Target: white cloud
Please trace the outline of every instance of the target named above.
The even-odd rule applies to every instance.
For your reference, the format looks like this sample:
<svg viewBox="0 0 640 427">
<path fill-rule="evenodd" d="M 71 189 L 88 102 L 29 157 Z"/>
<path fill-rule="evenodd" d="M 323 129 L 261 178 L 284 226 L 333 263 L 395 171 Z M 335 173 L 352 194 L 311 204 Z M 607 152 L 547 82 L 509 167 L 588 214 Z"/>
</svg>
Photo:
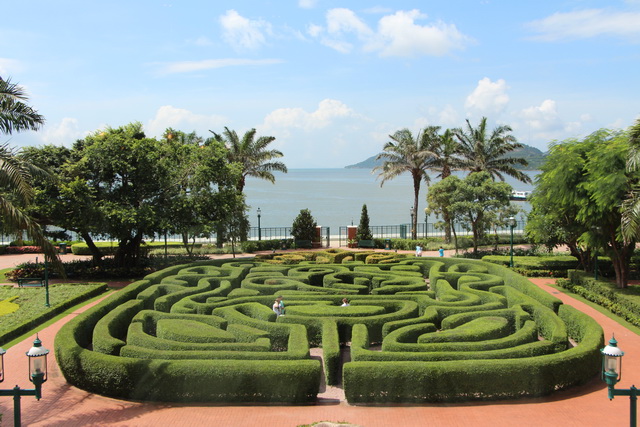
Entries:
<svg viewBox="0 0 640 427">
<path fill-rule="evenodd" d="M 199 71 L 234 66 L 258 66 L 278 64 L 284 61 L 277 59 L 260 59 L 260 60 L 236 58 L 228 58 L 226 59 L 212 59 L 197 61 L 184 61 L 162 64 L 159 70 L 160 74 L 172 74 Z"/>
<path fill-rule="evenodd" d="M 150 120 L 145 127 L 145 133 L 151 137 L 160 137 L 167 128 L 170 127 L 187 132 L 195 131 L 200 135 L 205 135 L 209 134 L 208 130 L 218 128 L 227 124 L 228 119 L 223 116 L 217 115 L 207 115 L 197 114 L 185 109 L 178 108 L 168 105 L 159 108 L 156 113 L 155 117 Z"/>
<path fill-rule="evenodd" d="M 301 9 L 302 8 L 308 9 L 313 8 L 316 6 L 317 0 L 298 0 L 298 5 Z"/>
<path fill-rule="evenodd" d="M 223 39 L 236 49 L 256 49 L 266 44 L 266 38 L 265 34 L 271 34 L 271 24 L 262 20 L 250 20 L 238 14 L 235 10 L 231 9 L 219 18 L 220 23 L 223 29 Z"/>
<path fill-rule="evenodd" d="M 543 19 L 530 22 L 527 26 L 539 34 L 534 39 L 545 41 L 554 41 L 566 39 L 580 39 L 601 36 L 616 36 L 633 39 L 637 42 L 640 38 L 640 12 L 619 12 L 601 9 L 587 9 L 563 13 L 556 13 Z"/>
<path fill-rule="evenodd" d="M 258 127 L 258 134 L 263 135 L 271 135 L 276 137 L 275 146 L 285 154 L 285 160 L 290 167 L 327 167 L 327 157 L 334 159 L 333 164 L 348 164 L 355 153 L 366 153 L 375 152 L 380 144 L 375 140 L 371 130 L 373 126 L 372 121 L 358 113 L 341 101 L 333 99 L 323 99 L 314 111 L 308 111 L 300 107 L 282 108 L 273 111 L 265 117 L 262 125 Z M 288 158 L 294 159 L 295 163 L 290 165 Z"/>
<path fill-rule="evenodd" d="M 264 121 L 264 125 L 267 129 L 280 128 L 297 128 L 309 131 L 325 128 L 331 124 L 334 119 L 353 117 L 360 117 L 352 109 L 340 101 L 331 99 L 325 99 L 320 102 L 316 111 L 310 113 L 301 108 L 284 108 L 278 109 L 267 115 Z"/>
<path fill-rule="evenodd" d="M 503 78 L 493 83 L 487 76 L 479 81 L 477 86 L 471 94 L 467 98 L 465 102 L 465 109 L 470 113 L 476 113 L 483 115 L 499 114 L 505 109 L 509 101 L 509 97 L 507 93 L 508 86 Z"/>
<path fill-rule="evenodd" d="M 69 145 L 73 143 L 78 139 L 80 139 L 86 136 L 87 132 L 83 133 L 78 129 L 78 120 L 74 118 L 63 118 L 60 123 L 52 125 L 48 125 L 38 134 L 45 144 L 62 145 Z"/>
<path fill-rule="evenodd" d="M 18 61 L 13 59 L 7 58 L 0 58 L 0 76 L 4 78 L 5 80 L 12 76 L 11 75 L 16 73 L 22 70 L 23 68 L 22 64 Z"/>
<path fill-rule="evenodd" d="M 454 24 L 447 24 L 440 21 L 425 25 L 418 25 L 416 21 L 428 18 L 417 9 L 409 11 L 400 11 L 383 16 L 378 22 L 376 31 L 369 27 L 366 22 L 357 16 L 352 10 L 344 8 L 336 8 L 328 11 L 326 15 L 326 28 L 314 25 L 309 34 L 319 39 L 321 43 L 342 53 L 350 53 L 357 42 L 365 52 L 377 52 L 381 57 L 389 56 L 410 57 L 423 55 L 440 56 L 445 55 L 456 49 L 462 49 L 473 40 L 459 32 Z"/>
<path fill-rule="evenodd" d="M 547 99 L 542 102 L 539 106 L 534 106 L 523 109 L 520 115 L 524 120 L 526 125 L 531 131 L 538 132 L 548 132 L 562 130 L 564 126 L 558 114 L 555 100 Z"/>
<path fill-rule="evenodd" d="M 323 27 L 314 24 L 310 24 L 307 28 L 307 34 L 308 34 L 313 37 L 317 37 L 324 31 Z"/>
<path fill-rule="evenodd" d="M 446 24 L 440 21 L 436 22 L 431 25 L 418 25 L 414 22 L 419 19 L 425 19 L 427 15 L 421 14 L 417 9 L 409 11 L 399 11 L 392 15 L 385 16 L 380 19 L 378 26 L 378 35 L 381 43 L 380 56 L 394 56 L 407 57 L 423 55 L 441 56 L 458 49 L 463 49 L 470 39 L 458 31 L 454 24 Z M 379 43 L 374 43 L 373 46 Z"/>
</svg>

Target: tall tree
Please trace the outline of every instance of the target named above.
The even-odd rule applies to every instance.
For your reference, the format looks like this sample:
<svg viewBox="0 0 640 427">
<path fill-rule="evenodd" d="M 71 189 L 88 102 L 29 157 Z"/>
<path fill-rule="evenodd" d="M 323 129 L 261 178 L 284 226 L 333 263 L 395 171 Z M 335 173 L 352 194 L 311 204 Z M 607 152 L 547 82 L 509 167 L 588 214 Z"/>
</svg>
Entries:
<svg viewBox="0 0 640 427">
<path fill-rule="evenodd" d="M 40 225 L 26 211 L 34 197 L 33 183 L 35 178 L 52 178 L 46 172 L 22 158 L 5 143 L 0 146 L 0 215 L 3 221 L 3 228 L 7 231 L 19 233 L 25 232 L 44 252 L 54 263 L 63 274 L 62 266 L 55 249 L 46 238 Z M 23 89 L 16 84 L 11 83 L 10 79 L 5 80 L 0 77 L 0 135 L 7 135 L 27 130 L 38 130 L 44 123 L 44 118 L 25 102 L 29 100 Z"/>
<path fill-rule="evenodd" d="M 357 229 L 356 240 L 370 240 L 374 238 L 370 229 L 370 221 L 366 204 L 363 204 L 360 219 L 359 224 Z"/>
<path fill-rule="evenodd" d="M 444 210 L 448 210 L 452 218 L 457 218 L 465 224 L 469 224 L 472 232 L 474 248 L 474 253 L 477 253 L 478 245 L 497 214 L 509 205 L 509 197 L 513 188 L 508 184 L 503 182 L 494 182 L 488 172 L 474 172 L 465 178 L 461 179 L 453 175 L 433 185 L 430 190 L 428 197 L 430 210 L 437 212 Z"/>
<path fill-rule="evenodd" d="M 429 128 L 420 132 L 415 138 L 410 130 L 405 128 L 389 136 L 391 140 L 384 145 L 383 152 L 377 156 L 375 160 L 383 160 L 382 164 L 373 169 L 373 173 L 377 172 L 381 180 L 381 186 L 387 181 L 406 173 L 410 174 L 413 182 L 414 198 L 412 214 L 411 236 L 414 241 L 417 237 L 417 227 L 419 194 L 422 181 L 428 183 L 430 179 L 427 170 L 433 154 L 429 149 L 431 141 L 429 137 L 431 133 Z"/>
<path fill-rule="evenodd" d="M 632 184 L 640 179 L 640 172 L 627 172 L 626 167 L 629 149 L 629 136 L 624 132 L 601 129 L 580 140 L 570 139 L 552 146 L 531 199 L 533 220 L 527 223 L 527 232 L 540 243 L 545 243 L 545 238 L 551 239 L 552 244 L 561 243 L 576 248 L 571 251 L 578 254 L 587 252 L 591 260 L 593 251 L 601 250 L 611 259 L 616 275 L 616 285 L 622 289 L 628 285 L 629 263 L 636 241 L 633 235 L 631 240 L 622 239 L 622 202 L 630 190 Z"/>
<path fill-rule="evenodd" d="M 465 130 L 460 128 L 453 130 L 454 134 L 461 146 L 460 154 L 463 161 L 463 168 L 471 172 L 486 171 L 493 177 L 504 181 L 504 175 L 510 176 L 527 183 L 531 182 L 529 176 L 515 168 L 514 165 L 528 165 L 527 161 L 523 158 L 511 157 L 507 155 L 517 149 L 523 147 L 510 132 L 512 131 L 511 127 L 504 125 L 495 127 L 489 135 L 487 127 L 487 118 L 483 117 L 477 127 L 473 127 L 467 118 Z"/>
<path fill-rule="evenodd" d="M 453 171 L 462 169 L 464 164 L 459 155 L 461 151 L 461 146 L 455 138 L 452 130 L 446 129 L 444 133 L 428 139 L 430 143 L 429 150 L 433 153 L 429 163 L 429 169 L 438 172 L 437 178 L 445 179 L 451 175 Z M 443 217 L 445 236 L 445 240 L 448 244 L 451 240 L 452 220 L 447 209 L 442 212 Z"/>
<path fill-rule="evenodd" d="M 621 230 L 625 241 L 629 242 L 640 238 L 640 181 L 633 181 L 631 184 L 632 188 L 623 203 L 622 210 L 622 225 Z M 636 173 L 640 168 L 640 120 L 639 118 L 629 131 L 629 152 L 626 165 L 628 173 Z"/>
<path fill-rule="evenodd" d="M 230 162 L 235 162 L 241 165 L 242 172 L 237 184 L 238 191 L 242 192 L 245 186 L 247 177 L 249 176 L 267 180 L 274 184 L 275 180 L 273 173 L 275 171 L 287 173 L 287 166 L 282 162 L 274 160 L 283 157 L 283 153 L 278 150 L 267 148 L 276 138 L 272 136 L 263 136 L 256 138 L 256 128 L 245 132 L 241 140 L 236 132 L 226 128 L 221 135 L 211 131 L 217 141 L 223 142 L 229 151 L 228 157 Z"/>
</svg>

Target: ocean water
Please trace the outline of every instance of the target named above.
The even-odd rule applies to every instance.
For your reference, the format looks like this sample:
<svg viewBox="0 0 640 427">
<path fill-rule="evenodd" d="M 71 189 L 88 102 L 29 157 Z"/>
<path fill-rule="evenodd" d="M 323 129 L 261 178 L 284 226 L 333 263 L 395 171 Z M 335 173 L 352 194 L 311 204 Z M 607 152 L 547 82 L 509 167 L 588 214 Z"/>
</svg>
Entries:
<svg viewBox="0 0 640 427">
<path fill-rule="evenodd" d="M 289 227 L 302 209 L 309 209 L 319 225 L 330 227 L 332 234 L 337 234 L 340 226 L 358 225 L 363 204 L 367 204 L 371 226 L 407 224 L 411 221 L 410 210 L 413 204 L 413 185 L 410 175 L 402 175 L 381 185 L 377 175 L 366 169 L 290 169 L 287 174 L 277 173 L 275 183 L 248 177 L 245 188 L 249 208 L 248 215 L 252 226 L 257 227 L 257 208 L 261 208 L 261 227 Z M 418 210 L 419 222 L 425 222 L 424 209 L 426 205 L 427 186 L 422 182 L 419 199 Z M 506 181 L 516 190 L 522 191 L 534 189 L 532 185 L 520 182 L 508 177 Z M 527 210 L 528 206 L 523 202 L 513 202 Z M 436 222 L 436 217 L 430 217 L 428 222 Z M 537 172 L 527 172 L 533 178 Z"/>
</svg>

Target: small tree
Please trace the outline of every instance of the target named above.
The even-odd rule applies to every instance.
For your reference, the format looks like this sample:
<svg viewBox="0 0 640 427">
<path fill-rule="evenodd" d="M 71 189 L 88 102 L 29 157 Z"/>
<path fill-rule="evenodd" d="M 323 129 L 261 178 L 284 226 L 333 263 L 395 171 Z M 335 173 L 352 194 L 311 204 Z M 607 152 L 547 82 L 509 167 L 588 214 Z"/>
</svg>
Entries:
<svg viewBox="0 0 640 427">
<path fill-rule="evenodd" d="M 291 235 L 293 235 L 295 240 L 308 240 L 313 241 L 317 240 L 316 230 L 317 224 L 314 218 L 313 218 L 309 209 L 302 209 L 299 214 L 294 220 L 292 226 Z"/>
<path fill-rule="evenodd" d="M 363 204 L 362 210 L 361 212 L 360 221 L 357 229 L 356 240 L 372 240 L 373 236 L 369 226 L 369 218 L 366 204 Z"/>
</svg>

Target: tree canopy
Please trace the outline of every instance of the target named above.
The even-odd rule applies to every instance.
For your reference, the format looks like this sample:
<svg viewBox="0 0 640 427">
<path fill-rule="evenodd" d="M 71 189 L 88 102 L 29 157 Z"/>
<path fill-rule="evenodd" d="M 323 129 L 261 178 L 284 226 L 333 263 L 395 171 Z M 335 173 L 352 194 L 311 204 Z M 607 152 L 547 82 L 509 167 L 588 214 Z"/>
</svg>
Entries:
<svg viewBox="0 0 640 427">
<path fill-rule="evenodd" d="M 633 182 L 637 182 L 638 172 L 628 172 L 625 167 L 629 149 L 629 136 L 627 132 L 601 129 L 582 139 L 569 139 L 552 145 L 541 174 L 537 177 L 536 186 L 530 199 L 532 208 L 527 226 L 527 233 L 532 241 L 552 247 L 562 244 L 567 245 L 573 254 L 581 258 L 584 263 L 591 263 L 594 253 L 601 251 L 611 258 L 616 274 L 617 287 L 627 287 L 629 261 L 636 240 L 624 241 L 621 232 L 622 216 L 621 205 Z"/>
</svg>

